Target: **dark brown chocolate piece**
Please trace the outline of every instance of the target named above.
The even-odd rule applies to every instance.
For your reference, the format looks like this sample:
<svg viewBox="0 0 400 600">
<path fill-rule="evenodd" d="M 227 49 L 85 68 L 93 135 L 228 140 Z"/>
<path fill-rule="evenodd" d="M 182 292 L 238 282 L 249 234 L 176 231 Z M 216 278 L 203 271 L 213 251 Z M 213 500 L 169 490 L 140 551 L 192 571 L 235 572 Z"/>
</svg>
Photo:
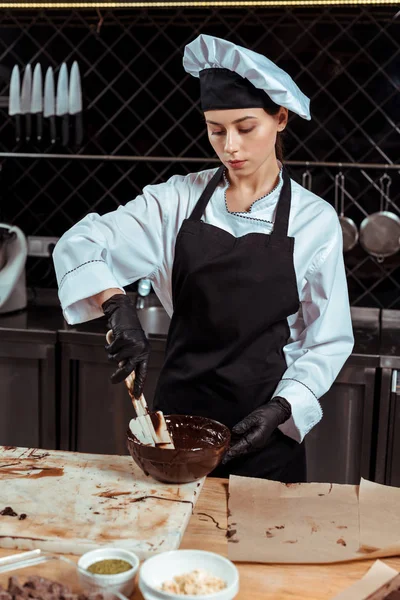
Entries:
<svg viewBox="0 0 400 600">
<path fill-rule="evenodd" d="M 61 600 L 64 595 L 69 596 L 75 596 L 75 598 L 69 598 L 69 600 L 77 600 L 77 595 L 72 594 L 69 587 L 54 581 L 38 576 L 30 576 L 24 585 L 24 589 L 28 592 L 30 598 L 33 598 L 37 600 Z"/>
<path fill-rule="evenodd" d="M 79 600 L 78 594 L 74 594 L 68 586 L 62 584 L 46 578 L 35 575 L 28 578 L 23 586 L 15 575 L 10 577 L 8 583 L 8 593 L 0 585 L 0 600 Z M 102 594 L 93 593 L 89 595 L 94 597 L 89 600 L 104 600 Z M 82 600 L 88 600 L 89 596 L 82 595 Z"/>
<path fill-rule="evenodd" d="M 96 592 L 91 592 L 87 594 L 79 594 L 78 599 L 79 600 L 104 600 L 104 597 L 102 593 Z"/>
<path fill-rule="evenodd" d="M 11 507 L 7 506 L 2 510 L 0 511 L 0 515 L 7 516 L 13 516 L 11 517 L 18 516 L 18 515 Z"/>
<path fill-rule="evenodd" d="M 35 575 L 29 577 L 24 585 L 24 587 L 39 591 L 43 593 L 46 593 L 50 591 L 50 587 L 53 583 L 53 581 L 46 578 L 39 576 Z"/>
<path fill-rule="evenodd" d="M 20 519 L 18 520 L 22 520 L 26 519 L 27 515 L 25 513 L 21 513 L 18 518 Z"/>
<path fill-rule="evenodd" d="M 25 599 L 29 597 L 29 595 L 28 590 L 23 587 L 19 580 L 17 576 L 12 576 L 9 578 L 8 585 L 8 589 L 7 591 L 14 596 L 18 596 L 21 598 Z"/>
<path fill-rule="evenodd" d="M 67 594 L 71 593 L 71 589 L 67 586 L 57 582 L 50 582 L 49 591 L 50 592 L 59 595 L 66 593 Z"/>
</svg>

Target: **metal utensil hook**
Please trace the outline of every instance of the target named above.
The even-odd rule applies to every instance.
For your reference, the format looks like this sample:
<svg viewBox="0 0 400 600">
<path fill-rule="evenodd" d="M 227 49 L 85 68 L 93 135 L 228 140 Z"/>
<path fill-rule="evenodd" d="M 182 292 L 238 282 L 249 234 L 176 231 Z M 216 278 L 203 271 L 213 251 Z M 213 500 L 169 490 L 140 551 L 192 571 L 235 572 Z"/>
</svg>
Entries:
<svg viewBox="0 0 400 600">
<path fill-rule="evenodd" d="M 308 161 L 306 170 L 302 175 L 302 186 L 306 189 L 310 190 L 311 192 L 312 184 L 312 176 L 308 168 Z"/>
<path fill-rule="evenodd" d="M 381 195 L 380 204 L 380 210 L 383 211 L 388 208 L 389 200 L 389 193 L 390 187 L 392 183 L 392 179 L 386 172 L 379 178 Z M 385 203 L 384 201 L 385 198 Z"/>
<path fill-rule="evenodd" d="M 99 35 L 101 31 L 101 27 L 102 27 L 104 21 L 104 17 L 101 13 L 99 9 L 100 8 L 96 8 L 97 15 L 99 19 L 98 24 L 97 22 L 96 33 Z"/>
<path fill-rule="evenodd" d="M 341 170 L 335 177 L 335 208 L 337 213 L 343 216 L 344 212 L 344 183 L 345 179 Z M 339 203 L 340 205 L 340 214 L 339 211 Z"/>
</svg>

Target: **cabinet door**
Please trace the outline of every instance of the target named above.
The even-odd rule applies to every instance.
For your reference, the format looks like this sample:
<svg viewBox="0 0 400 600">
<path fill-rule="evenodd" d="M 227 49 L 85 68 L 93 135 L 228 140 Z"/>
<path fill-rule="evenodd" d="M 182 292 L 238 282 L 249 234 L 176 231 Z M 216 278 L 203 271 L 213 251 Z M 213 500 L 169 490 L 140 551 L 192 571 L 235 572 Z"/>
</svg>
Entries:
<svg viewBox="0 0 400 600">
<path fill-rule="evenodd" d="M 126 446 L 126 432 L 130 421 L 135 415 L 129 395 L 124 383 L 113 385 L 109 379 L 116 366 L 108 364 L 103 346 L 95 346 L 88 344 L 62 344 L 62 385 L 61 408 L 61 449 L 91 453 L 114 454 L 128 454 Z M 144 394 L 150 409 L 151 408 L 156 384 L 163 362 L 165 341 L 151 342 L 152 348 Z"/>
<path fill-rule="evenodd" d="M 386 470 L 386 477 L 385 483 L 391 486 L 400 487 L 400 463 L 399 459 L 400 455 L 400 372 L 394 369 L 391 374 L 390 412 L 388 427 L 389 431 L 387 447 Z"/>
<path fill-rule="evenodd" d="M 55 346 L 19 342 L 10 342 L 0 345 L 0 376 L 1 386 L 0 397 L 1 405 L 0 428 L 0 445 L 56 449 L 57 445 L 56 435 L 55 378 Z"/>
<path fill-rule="evenodd" d="M 311 430 L 305 440 L 307 459 L 307 478 L 309 482 L 327 482 L 347 484 L 358 484 L 361 476 L 371 478 L 371 460 L 372 426 L 374 395 L 374 389 L 376 369 L 372 368 L 345 366 L 342 370 L 329 392 L 320 399 L 323 412 L 323 417 L 320 423 Z"/>
</svg>

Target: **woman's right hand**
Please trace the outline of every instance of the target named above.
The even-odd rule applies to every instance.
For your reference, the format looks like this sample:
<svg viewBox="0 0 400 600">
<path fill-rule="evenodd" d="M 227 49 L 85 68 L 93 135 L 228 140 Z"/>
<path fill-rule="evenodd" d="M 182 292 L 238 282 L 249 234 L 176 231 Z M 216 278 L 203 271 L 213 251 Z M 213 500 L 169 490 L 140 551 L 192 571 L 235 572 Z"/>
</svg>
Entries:
<svg viewBox="0 0 400 600">
<path fill-rule="evenodd" d="M 118 292 L 102 304 L 102 309 L 108 320 L 108 325 L 113 334 L 113 341 L 105 347 L 109 359 L 117 363 L 118 367 L 111 377 L 112 383 L 120 383 L 135 370 L 134 395 L 138 399 L 142 393 L 147 371 L 148 362 L 150 351 L 150 345 L 138 318 L 135 306 L 127 295 Z"/>
</svg>

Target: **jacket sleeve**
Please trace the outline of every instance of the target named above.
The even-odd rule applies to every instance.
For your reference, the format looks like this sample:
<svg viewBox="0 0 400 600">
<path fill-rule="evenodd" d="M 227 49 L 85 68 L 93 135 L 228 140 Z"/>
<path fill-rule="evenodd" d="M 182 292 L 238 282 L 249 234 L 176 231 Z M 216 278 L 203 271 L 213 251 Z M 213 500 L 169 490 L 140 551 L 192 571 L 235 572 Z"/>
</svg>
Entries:
<svg viewBox="0 0 400 600">
<path fill-rule="evenodd" d="M 143 277 L 150 277 L 160 266 L 163 254 L 163 232 L 166 218 L 165 209 L 168 202 L 168 194 L 172 193 L 173 187 L 167 183 L 147 186 L 141 195 L 114 211 L 102 216 L 95 213 L 89 214 L 64 234 L 56 245 L 53 257 L 59 290 L 59 296 L 65 319 L 70 325 L 97 318 L 103 314 L 97 305 L 90 300 L 91 296 L 110 288 L 120 288 L 123 292 L 123 287 Z"/>
<path fill-rule="evenodd" d="M 297 333 L 296 338 L 284 347 L 287 368 L 273 395 L 283 397 L 292 405 L 292 417 L 279 427 L 284 434 L 300 442 L 305 436 L 322 418 L 322 410 L 318 400 L 329 390 L 353 349 L 354 342 L 346 276 L 342 252 L 342 234 L 340 225 L 337 221 L 332 243 L 327 251 L 307 273 L 301 299 L 301 309 L 292 330 Z"/>
</svg>

